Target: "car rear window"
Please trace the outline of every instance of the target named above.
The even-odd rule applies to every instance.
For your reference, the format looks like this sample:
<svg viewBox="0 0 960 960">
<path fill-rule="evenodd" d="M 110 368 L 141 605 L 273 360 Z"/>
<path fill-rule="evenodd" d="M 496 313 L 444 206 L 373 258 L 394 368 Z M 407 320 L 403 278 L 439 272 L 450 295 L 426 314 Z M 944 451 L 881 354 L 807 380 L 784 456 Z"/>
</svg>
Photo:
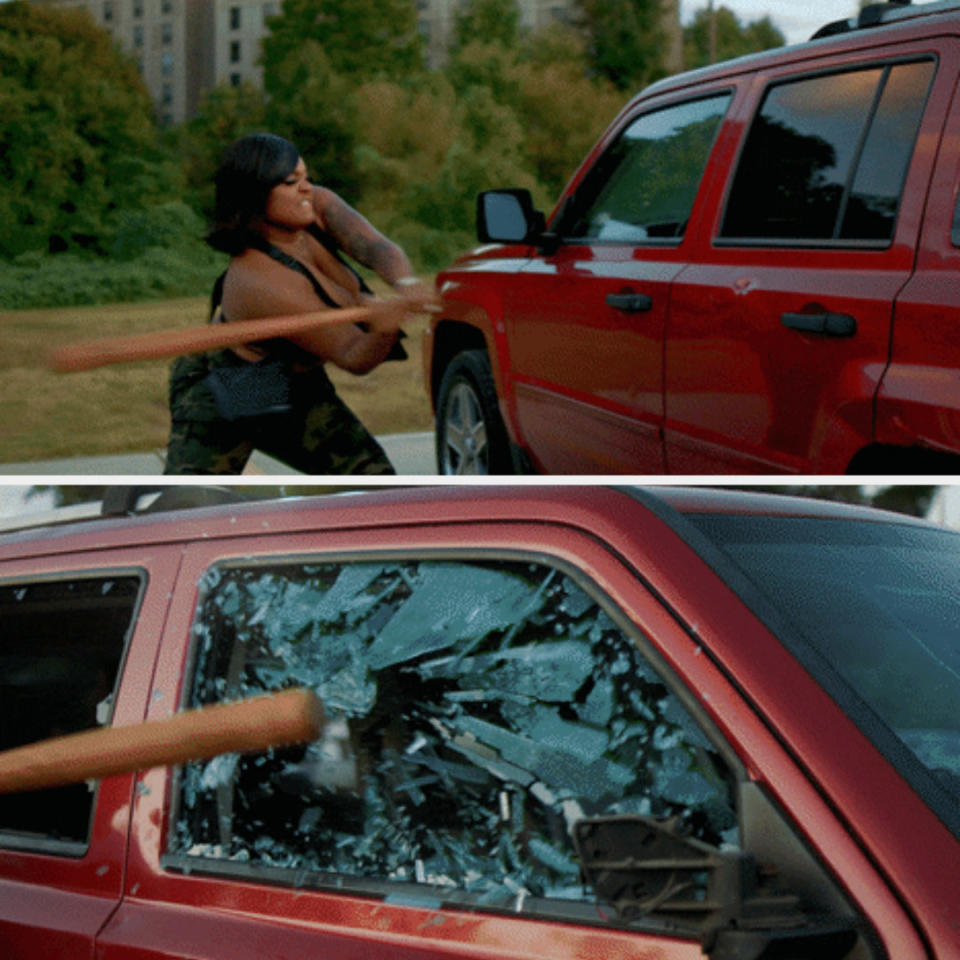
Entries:
<svg viewBox="0 0 960 960">
<path fill-rule="evenodd" d="M 897 767 L 957 830 L 955 809 L 960 798 L 960 535 L 949 531 L 898 523 L 825 519 L 710 515 L 696 518 L 694 523 L 731 557 L 768 602 L 787 619 L 798 635 L 793 650 Z M 756 597 L 732 579 L 731 584 L 750 604 Z"/>
<path fill-rule="evenodd" d="M 893 236 L 902 189 L 935 68 L 933 61 L 927 60 L 811 77 L 777 84 L 769 89 L 750 129 L 733 182 L 721 230 L 721 238 L 741 240 L 858 241 L 890 241 Z"/>
</svg>

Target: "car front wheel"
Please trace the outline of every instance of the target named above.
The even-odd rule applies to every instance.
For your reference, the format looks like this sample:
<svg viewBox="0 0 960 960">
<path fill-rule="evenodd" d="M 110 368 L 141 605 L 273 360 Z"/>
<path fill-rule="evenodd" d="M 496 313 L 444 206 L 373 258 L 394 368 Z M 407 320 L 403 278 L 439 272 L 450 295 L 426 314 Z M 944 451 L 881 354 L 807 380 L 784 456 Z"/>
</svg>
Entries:
<svg viewBox="0 0 960 960">
<path fill-rule="evenodd" d="M 440 384 L 437 403 L 436 446 L 438 469 L 442 475 L 481 475 L 513 472 L 509 442 L 499 411 L 495 387 L 488 357 L 483 350 L 469 350 L 457 354 L 446 369 Z"/>
</svg>

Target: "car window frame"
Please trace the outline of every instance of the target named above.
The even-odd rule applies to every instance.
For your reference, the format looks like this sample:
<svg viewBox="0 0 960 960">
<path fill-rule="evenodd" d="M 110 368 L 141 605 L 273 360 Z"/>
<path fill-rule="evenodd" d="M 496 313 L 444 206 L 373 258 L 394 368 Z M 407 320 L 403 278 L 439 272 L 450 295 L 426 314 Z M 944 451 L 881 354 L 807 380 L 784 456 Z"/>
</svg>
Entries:
<svg viewBox="0 0 960 960">
<path fill-rule="evenodd" d="M 742 131 L 728 170 L 710 241 L 712 246 L 719 249 L 755 249 L 759 250 L 782 249 L 839 250 L 861 252 L 883 252 L 895 247 L 901 221 L 900 216 L 907 181 L 917 155 L 917 146 L 942 66 L 940 50 L 933 48 L 884 56 L 870 51 L 870 56 L 852 62 L 846 59 L 811 70 L 804 61 L 799 71 L 794 63 L 782 71 L 771 71 L 760 74 L 762 84 L 752 100 L 748 116 L 744 119 Z M 734 185 L 754 124 L 770 93 L 776 87 L 850 73 L 864 72 L 875 69 L 892 69 L 899 65 L 932 62 L 933 70 L 918 117 L 917 129 L 909 159 L 903 171 L 896 214 L 890 238 L 886 240 L 872 240 L 835 238 L 751 238 L 729 237 L 722 233 L 729 209 Z M 857 160 L 844 187 L 844 203 L 849 199 L 848 194 L 859 172 L 859 163 L 879 105 L 878 99 L 859 138 Z"/>
<path fill-rule="evenodd" d="M 644 633 L 606 591 L 573 562 L 550 552 L 500 547 L 426 548 L 278 552 L 216 559 L 205 567 L 205 573 L 223 567 L 246 569 L 294 564 L 330 564 L 444 561 L 537 563 L 563 574 L 594 599 L 680 703 L 726 765 L 733 788 L 731 804 L 736 813 L 738 834 L 743 838 L 741 787 L 750 782 L 747 768 L 704 707 Z M 173 769 L 170 782 L 169 825 L 160 853 L 160 868 L 175 874 L 238 880 L 291 889 L 371 897 L 387 903 L 436 909 L 450 908 L 482 914 L 512 916 L 534 921 L 559 921 L 610 929 L 615 925 L 610 918 L 598 915 L 597 904 L 587 900 L 575 901 L 536 899 L 539 908 L 535 911 L 526 906 L 535 898 L 527 898 L 523 910 L 480 903 L 477 895 L 462 890 L 375 878 L 213 859 L 171 851 L 173 827 L 180 815 L 183 791 L 181 767 Z M 205 597 L 199 589 L 191 618 L 191 635 L 188 646 L 178 709 L 186 709 L 197 676 L 199 638 L 194 631 Z M 677 936 L 676 927 L 651 921 L 635 928 L 653 935 Z"/>
<path fill-rule="evenodd" d="M 723 138 L 724 131 L 737 105 L 740 88 L 736 82 L 725 79 L 720 85 L 692 94 L 688 89 L 666 101 L 644 102 L 622 119 L 578 178 L 576 184 L 565 196 L 549 228 L 563 246 L 582 246 L 656 248 L 674 249 L 682 246 L 694 231 L 689 230 L 695 219 L 695 213 L 705 200 L 711 177 L 712 161 Z M 604 177 L 598 185 L 592 180 L 600 175 L 600 167 L 621 142 L 627 131 L 642 118 L 670 109 L 725 96 L 728 100 L 707 153 L 684 231 L 680 237 L 624 238 L 570 237 L 568 225 L 580 217 L 595 201 L 610 177 Z"/>
<path fill-rule="evenodd" d="M 150 584 L 149 570 L 145 567 L 134 565 L 118 565 L 107 567 L 89 567 L 76 570 L 50 571 L 35 575 L 23 574 L 0 578 L 0 588 L 41 583 L 58 583 L 79 580 L 91 580 L 126 577 L 136 578 L 138 582 L 137 595 L 132 605 L 130 619 L 125 631 L 121 654 L 113 681 L 110 709 L 106 725 L 112 723 L 133 639 Z M 22 833 L 5 829 L 0 824 L 0 848 L 19 853 L 35 853 L 73 860 L 82 860 L 89 852 L 93 842 L 93 827 L 95 823 L 102 783 L 98 779 L 91 795 L 86 841 L 62 840 L 46 836 Z"/>
</svg>

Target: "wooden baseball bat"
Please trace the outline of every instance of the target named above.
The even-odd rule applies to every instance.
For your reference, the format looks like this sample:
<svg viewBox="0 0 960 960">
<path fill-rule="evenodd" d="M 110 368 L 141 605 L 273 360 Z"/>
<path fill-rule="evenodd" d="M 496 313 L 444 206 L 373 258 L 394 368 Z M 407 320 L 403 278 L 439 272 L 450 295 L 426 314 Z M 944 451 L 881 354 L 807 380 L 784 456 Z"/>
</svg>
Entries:
<svg viewBox="0 0 960 960">
<path fill-rule="evenodd" d="M 128 726 L 99 728 L 46 740 L 0 753 L 0 794 L 63 785 L 151 768 L 205 759 L 229 752 L 245 753 L 262 751 L 271 747 L 311 741 L 317 738 L 323 722 L 323 710 L 313 691 L 294 689 L 237 702 L 207 706 L 181 713 L 169 719 Z"/>
<path fill-rule="evenodd" d="M 110 364 L 165 358 L 241 345 L 275 337 L 287 337 L 322 327 L 368 321 L 391 306 L 380 304 L 326 310 L 303 314 L 214 324 L 78 342 L 61 347 L 48 354 L 48 366 L 58 372 L 72 372 L 88 370 Z"/>
</svg>

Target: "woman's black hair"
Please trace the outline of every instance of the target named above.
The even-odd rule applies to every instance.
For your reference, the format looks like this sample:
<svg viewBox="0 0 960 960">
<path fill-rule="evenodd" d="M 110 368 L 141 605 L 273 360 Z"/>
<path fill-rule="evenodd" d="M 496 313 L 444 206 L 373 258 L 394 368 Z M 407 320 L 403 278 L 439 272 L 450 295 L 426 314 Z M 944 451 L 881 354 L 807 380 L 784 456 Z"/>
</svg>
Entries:
<svg viewBox="0 0 960 960">
<path fill-rule="evenodd" d="M 226 150 L 215 178 L 216 191 L 213 226 L 206 238 L 207 243 L 216 249 L 235 256 L 253 244 L 258 235 L 253 222 L 263 216 L 270 191 L 294 171 L 299 159 L 299 152 L 295 146 L 284 138 L 268 133 L 256 133 L 238 139 Z"/>
</svg>

